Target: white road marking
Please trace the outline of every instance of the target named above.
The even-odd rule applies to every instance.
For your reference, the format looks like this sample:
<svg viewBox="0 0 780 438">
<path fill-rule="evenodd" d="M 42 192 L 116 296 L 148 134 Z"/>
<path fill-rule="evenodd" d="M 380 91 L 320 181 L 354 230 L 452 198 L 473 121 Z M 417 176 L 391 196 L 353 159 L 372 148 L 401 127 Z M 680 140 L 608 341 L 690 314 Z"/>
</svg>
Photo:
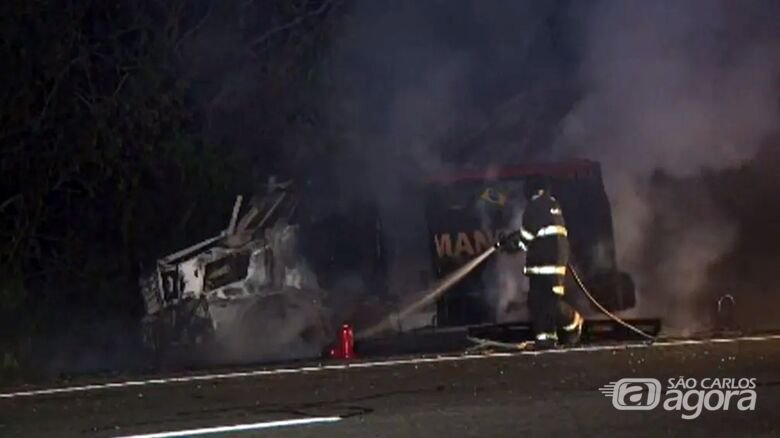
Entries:
<svg viewBox="0 0 780 438">
<path fill-rule="evenodd" d="M 343 419 L 340 417 L 309 417 L 306 418 L 283 420 L 245 424 L 194 429 L 162 432 L 156 433 L 132 435 L 127 435 L 115 438 L 163 438 L 184 437 L 217 433 L 236 432 L 273 428 L 305 425 L 319 423 L 333 423 Z"/>
<path fill-rule="evenodd" d="M 281 368 L 236 372 L 148 379 L 105 383 L 4 393 L 0 393 L 0 399 L 83 392 L 118 388 L 137 387 L 178 383 L 201 382 L 263 376 L 290 374 L 301 374 L 318 372 L 368 368 L 474 360 L 520 356 L 535 356 L 551 354 L 562 354 L 662 347 L 673 347 L 680 346 L 780 340 L 780 335 L 769 335 L 765 336 L 750 336 L 734 338 L 724 338 L 693 340 L 679 340 L 657 341 L 653 344 L 637 343 L 578 347 L 537 351 L 496 352 L 484 354 L 450 355 L 365 362 L 356 362 L 294 368 Z"/>
</svg>

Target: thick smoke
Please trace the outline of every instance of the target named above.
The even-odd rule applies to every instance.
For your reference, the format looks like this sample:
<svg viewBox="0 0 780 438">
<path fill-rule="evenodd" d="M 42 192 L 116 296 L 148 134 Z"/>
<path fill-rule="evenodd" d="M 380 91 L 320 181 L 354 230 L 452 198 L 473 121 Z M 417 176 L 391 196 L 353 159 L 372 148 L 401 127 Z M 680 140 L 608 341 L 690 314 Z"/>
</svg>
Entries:
<svg viewBox="0 0 780 438">
<path fill-rule="evenodd" d="M 778 6 L 777 2 L 671 1 L 643 2 L 602 1 L 586 12 L 582 63 L 580 73 L 584 95 L 564 121 L 559 150 L 599 159 L 603 163 L 616 224 L 616 237 L 624 263 L 639 277 L 644 308 L 673 317 L 669 320 L 676 329 L 692 330 L 697 322 L 691 310 L 706 279 L 708 267 L 730 248 L 736 235 L 735 225 L 714 206 L 706 189 L 686 190 L 682 193 L 666 193 L 651 182 L 659 173 L 693 181 L 705 171 L 733 168 L 752 158 L 768 136 L 777 129 L 780 62 L 777 25 Z M 662 254 L 648 266 L 648 254 L 656 251 Z M 656 226 L 659 220 L 667 227 Z"/>
<path fill-rule="evenodd" d="M 470 162 L 481 166 L 525 161 L 532 146 L 552 137 L 552 125 L 543 121 L 564 115 L 566 106 L 554 92 L 562 83 L 566 60 L 551 28 L 564 18 L 559 2 L 478 2 L 457 0 L 445 1 L 356 2 L 343 34 L 335 47 L 332 71 L 334 86 L 328 102 L 336 135 L 343 140 L 337 165 L 344 180 L 343 191 L 355 193 L 356 188 L 363 189 L 380 204 L 391 260 L 389 290 L 401 295 L 421 290 L 430 277 L 430 253 L 421 187 L 427 178 Z M 520 124 L 524 127 L 515 135 L 490 137 L 492 133 Z M 507 300 L 496 294 L 498 308 Z"/>
<path fill-rule="evenodd" d="M 692 330 L 698 324 L 690 310 L 700 304 L 709 267 L 733 246 L 739 230 L 712 200 L 712 193 L 701 177 L 703 173 L 731 168 L 752 159 L 766 137 L 775 130 L 778 118 L 777 81 L 780 71 L 776 19 L 780 14 L 777 2 L 671 1 L 604 1 L 585 4 L 573 2 L 402 2 L 391 8 L 380 3 L 358 2 L 338 48 L 334 66 L 336 85 L 331 101 L 351 161 L 358 157 L 371 193 L 382 202 L 395 252 L 411 266 L 427 263 L 423 236 L 414 230 L 425 230 L 411 183 L 431 173 L 466 162 L 481 165 L 577 157 L 592 158 L 602 163 L 613 210 L 620 262 L 639 282 L 641 311 L 664 315 L 675 329 Z M 682 184 L 658 184 L 665 178 L 686 181 Z M 390 289 L 403 290 L 410 277 L 401 275 L 404 284 Z M 506 296 L 496 295 L 500 308 Z"/>
<path fill-rule="evenodd" d="M 338 179 L 322 195 L 347 212 L 350 198 L 368 198 L 379 203 L 391 261 L 389 290 L 401 295 L 424 289 L 431 265 L 420 185 L 431 175 L 469 164 L 485 166 L 580 157 L 601 161 L 613 209 L 620 262 L 639 282 L 641 310 L 673 317 L 678 328 L 691 328 L 690 309 L 699 303 L 709 267 L 734 245 L 740 231 L 713 200 L 710 187 L 700 181 L 702 172 L 728 169 L 750 159 L 777 124 L 778 30 L 779 3 L 771 1 L 565 1 L 527 1 L 401 0 L 392 2 L 345 1 L 332 51 L 322 57 L 327 65 L 321 99 L 322 127 L 312 130 L 303 142 L 335 143 L 335 152 L 321 166 L 334 169 Z M 281 111 L 276 101 L 261 101 L 246 91 L 268 83 L 275 74 L 258 75 L 267 69 L 261 58 L 235 69 L 232 62 L 205 62 L 209 66 L 227 66 L 229 73 L 201 72 L 227 88 L 208 94 L 215 111 L 227 110 L 222 130 L 252 145 L 259 143 L 256 119 L 285 121 L 294 110 Z M 513 298 L 518 282 L 516 264 L 506 261 L 499 271 L 493 302 L 499 314 Z M 279 95 L 280 102 L 309 102 L 309 91 L 287 87 Z M 223 57 L 221 38 L 205 38 Z M 282 148 L 284 152 L 262 160 L 271 163 L 296 148 Z M 359 289 L 349 277 L 343 289 Z M 684 185 L 665 183 L 669 178 L 688 182 Z M 259 109 L 243 102 L 258 100 Z"/>
</svg>

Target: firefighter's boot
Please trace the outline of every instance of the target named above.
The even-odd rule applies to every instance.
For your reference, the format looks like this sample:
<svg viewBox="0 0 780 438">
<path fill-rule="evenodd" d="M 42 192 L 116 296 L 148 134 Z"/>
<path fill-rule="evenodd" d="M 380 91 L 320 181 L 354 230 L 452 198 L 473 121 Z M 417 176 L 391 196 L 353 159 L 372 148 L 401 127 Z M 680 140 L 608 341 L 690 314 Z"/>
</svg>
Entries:
<svg viewBox="0 0 780 438">
<path fill-rule="evenodd" d="M 554 332 L 546 333 L 548 332 L 541 332 L 536 334 L 535 339 L 533 346 L 533 350 L 545 350 L 549 349 L 556 348 L 558 339 L 557 338 L 557 334 Z"/>
<path fill-rule="evenodd" d="M 563 326 L 560 331 L 562 344 L 568 346 L 574 346 L 579 344 L 581 338 L 584 319 L 579 312 L 574 311 L 572 321 L 568 324 Z"/>
</svg>

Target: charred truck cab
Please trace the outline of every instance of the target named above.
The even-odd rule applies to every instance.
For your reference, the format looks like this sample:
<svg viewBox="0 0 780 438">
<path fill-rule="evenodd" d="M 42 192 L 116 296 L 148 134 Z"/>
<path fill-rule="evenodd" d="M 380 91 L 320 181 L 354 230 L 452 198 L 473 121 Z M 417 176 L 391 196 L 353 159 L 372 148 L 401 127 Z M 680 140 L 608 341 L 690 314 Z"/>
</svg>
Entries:
<svg viewBox="0 0 780 438">
<path fill-rule="evenodd" d="M 329 292 L 349 293 L 349 288 L 368 289 L 371 285 L 384 283 L 383 247 L 377 212 L 370 206 L 355 201 L 345 208 L 350 214 L 336 212 L 303 185 L 298 187 L 291 181 L 280 183 L 270 181 L 266 191 L 244 202 L 241 196 L 237 198 L 227 228 L 210 238 L 157 260 L 154 268 L 141 277 L 140 283 L 146 314 L 142 321 L 144 344 L 166 362 L 173 353 L 186 361 L 223 361 L 272 360 L 319 357 L 323 348 L 335 336 L 332 300 L 340 297 Z M 347 285 L 342 278 L 351 279 Z"/>
<path fill-rule="evenodd" d="M 581 160 L 561 163 L 502 167 L 476 171 L 462 171 L 437 176 L 430 181 L 426 209 L 434 274 L 440 279 L 491 246 L 506 232 L 519 228 L 525 204 L 524 186 L 530 177 L 544 177 L 549 181 L 553 194 L 560 202 L 565 216 L 572 253 L 571 262 L 601 304 L 612 311 L 626 310 L 635 306 L 635 290 L 631 277 L 619 270 L 616 259 L 610 203 L 605 191 L 598 162 Z M 514 310 L 523 309 L 528 286 L 521 274 L 524 256 L 499 254 L 438 300 L 436 312 L 436 326 L 469 325 L 494 322 L 502 315 L 512 315 Z M 567 291 L 576 293 L 577 287 L 572 278 L 567 278 Z"/>
</svg>

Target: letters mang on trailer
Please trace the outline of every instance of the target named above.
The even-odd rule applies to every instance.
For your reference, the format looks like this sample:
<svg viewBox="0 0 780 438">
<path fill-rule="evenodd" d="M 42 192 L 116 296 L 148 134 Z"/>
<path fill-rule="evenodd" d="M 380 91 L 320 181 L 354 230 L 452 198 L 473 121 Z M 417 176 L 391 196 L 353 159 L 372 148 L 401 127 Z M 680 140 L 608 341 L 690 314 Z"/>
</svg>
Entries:
<svg viewBox="0 0 780 438">
<path fill-rule="evenodd" d="M 464 232 L 440 233 L 433 236 L 437 259 L 469 256 L 470 257 L 478 255 L 491 247 L 504 235 L 504 231 L 482 230 L 476 230 L 472 231 Z"/>
</svg>

